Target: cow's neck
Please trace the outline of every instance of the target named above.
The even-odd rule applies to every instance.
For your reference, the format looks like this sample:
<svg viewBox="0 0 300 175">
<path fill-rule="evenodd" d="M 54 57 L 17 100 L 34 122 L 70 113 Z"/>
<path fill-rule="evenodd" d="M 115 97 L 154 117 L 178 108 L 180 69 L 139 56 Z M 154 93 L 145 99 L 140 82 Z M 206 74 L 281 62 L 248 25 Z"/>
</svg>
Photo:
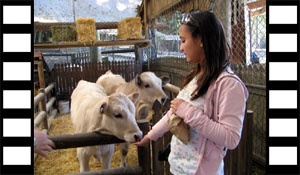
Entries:
<svg viewBox="0 0 300 175">
<path fill-rule="evenodd" d="M 134 79 L 129 82 L 123 85 L 124 86 L 123 93 L 126 93 L 124 94 L 128 95 L 134 92 L 139 92 L 139 89 L 135 82 L 135 79 Z"/>
</svg>

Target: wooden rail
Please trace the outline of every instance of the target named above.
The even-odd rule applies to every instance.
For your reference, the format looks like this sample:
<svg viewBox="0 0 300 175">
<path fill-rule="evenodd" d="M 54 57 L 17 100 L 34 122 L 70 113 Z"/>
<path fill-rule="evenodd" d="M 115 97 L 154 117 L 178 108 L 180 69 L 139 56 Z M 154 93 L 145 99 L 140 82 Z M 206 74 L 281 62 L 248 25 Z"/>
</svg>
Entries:
<svg viewBox="0 0 300 175">
<path fill-rule="evenodd" d="M 40 103 L 40 112 L 34 121 L 34 127 L 38 127 L 43 121 L 44 124 L 44 129 L 48 129 L 49 128 L 49 124 L 47 114 L 55 103 L 56 99 L 57 98 L 53 97 L 46 103 L 46 97 L 52 90 L 55 86 L 55 83 L 51 83 L 49 86 L 44 89 L 39 89 L 39 94 L 37 94 L 34 98 L 34 107 Z M 56 116 L 57 112 L 57 110 L 55 109 L 52 114 L 49 118 L 49 122 L 50 121 Z"/>
<path fill-rule="evenodd" d="M 40 93 L 34 97 L 34 106 L 35 106 L 41 101 L 45 98 L 45 95 L 49 94 L 54 87 L 55 87 L 55 83 L 51 83 L 46 89 L 45 87 L 45 93 Z"/>
<path fill-rule="evenodd" d="M 100 145 L 109 144 L 120 143 L 124 142 L 124 141 L 114 136 L 110 135 L 102 134 L 98 132 L 93 132 L 91 133 L 87 133 L 68 135 L 48 136 L 49 139 L 53 141 L 55 145 L 55 149 L 62 149 L 79 147 L 88 146 Z M 138 157 L 140 166 L 136 167 L 129 167 L 112 169 L 96 171 L 92 171 L 79 173 L 69 174 L 70 175 L 110 175 L 114 174 L 125 175 L 151 175 L 150 154 L 150 146 L 145 147 L 138 147 Z M 137 123 L 144 135 L 148 134 L 149 128 L 149 120 L 138 120 Z"/>
<path fill-rule="evenodd" d="M 133 45 L 137 45 L 140 47 L 147 47 L 151 45 L 151 40 L 146 40 L 142 39 L 140 40 L 124 40 L 106 41 L 102 41 L 96 40 L 98 41 L 88 43 L 72 42 L 55 43 L 41 44 L 34 44 L 34 48 L 37 49 L 57 48 L 67 48 L 86 47 L 97 47 L 114 46 Z"/>
<path fill-rule="evenodd" d="M 56 98 L 55 97 L 51 97 L 51 99 L 47 102 L 46 107 L 46 112 L 49 112 L 51 108 L 56 100 Z"/>
<path fill-rule="evenodd" d="M 178 94 L 180 90 L 180 88 L 174 85 L 168 83 L 166 84 L 162 87 L 169 91 L 174 92 L 172 93 Z"/>
<path fill-rule="evenodd" d="M 66 174 L 69 175 L 141 175 L 143 174 L 143 170 L 142 167 L 138 166 L 134 166 L 136 167 L 125 167 L 119 168 L 107 169 L 95 171 L 91 171 L 78 173 Z"/>
<path fill-rule="evenodd" d="M 45 98 L 45 94 L 44 93 L 40 93 L 34 97 L 34 106 L 36 106 L 39 102 Z"/>
<path fill-rule="evenodd" d="M 51 27 L 54 26 L 71 26 L 71 25 L 75 26 L 75 23 L 71 22 L 55 23 L 46 23 L 34 22 L 34 29 L 37 30 L 45 30 L 43 31 L 51 30 Z M 96 29 L 117 29 L 118 27 L 118 22 L 96 22 L 95 25 L 96 25 Z"/>
<path fill-rule="evenodd" d="M 45 88 L 45 93 L 48 94 L 50 93 L 48 92 L 52 92 L 50 91 L 55 87 L 55 83 L 51 83 L 48 87 Z"/>
<path fill-rule="evenodd" d="M 72 134 L 65 135 L 51 136 L 47 137 L 52 140 L 55 144 L 55 149 L 61 149 L 72 148 L 97 145 L 111 144 L 120 143 L 124 142 L 124 141 L 114 136 L 110 135 L 102 134 L 98 132 L 90 132 L 92 133 Z"/>
<path fill-rule="evenodd" d="M 116 50 L 110 50 L 102 51 L 101 54 L 105 54 L 116 53 L 124 53 L 135 52 L 135 50 L 133 49 L 120 49 Z"/>
<path fill-rule="evenodd" d="M 34 128 L 38 127 L 43 120 L 45 120 L 45 119 L 47 115 L 48 114 L 44 111 L 41 111 L 35 119 L 34 122 Z"/>
</svg>

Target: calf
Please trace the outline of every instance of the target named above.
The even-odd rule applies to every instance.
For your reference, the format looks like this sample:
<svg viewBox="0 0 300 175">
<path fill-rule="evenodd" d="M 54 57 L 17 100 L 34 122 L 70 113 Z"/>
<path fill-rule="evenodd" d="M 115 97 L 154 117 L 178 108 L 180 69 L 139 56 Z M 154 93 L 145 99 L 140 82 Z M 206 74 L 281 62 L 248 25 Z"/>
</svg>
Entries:
<svg viewBox="0 0 300 175">
<path fill-rule="evenodd" d="M 167 96 L 162 89 L 163 85 L 169 82 L 169 78 L 167 77 L 158 78 L 153 72 L 144 72 L 138 75 L 134 79 L 127 83 L 120 75 L 114 74 L 109 70 L 103 75 L 99 77 L 96 83 L 102 86 L 107 94 L 118 93 L 130 94 L 134 92 L 139 92 L 140 96 L 135 103 L 136 111 L 136 119 L 142 119 L 146 118 L 149 113 L 145 111 L 154 104 L 155 100 L 158 100 L 162 105 L 168 97 Z"/>
<path fill-rule="evenodd" d="M 116 92 L 116 89 L 120 86 L 124 84 L 126 84 L 126 82 L 124 78 L 122 78 L 122 76 L 115 74 L 113 74 L 110 70 L 105 73 L 105 74 L 101 76 L 97 79 L 96 84 L 97 84 L 101 85 L 104 89 L 104 90 L 107 95 L 111 95 L 112 93 Z"/>
<path fill-rule="evenodd" d="M 97 84 L 102 85 L 106 92 L 112 93 L 117 92 L 115 93 L 120 93 L 129 94 L 135 92 L 139 92 L 140 96 L 135 103 L 136 111 L 136 118 L 137 120 L 141 119 L 145 119 L 148 115 L 149 106 L 151 108 L 154 103 L 157 99 L 162 105 L 168 97 L 167 96 L 162 89 L 163 85 L 169 82 L 169 77 L 158 78 L 153 72 L 144 72 L 138 75 L 134 79 L 127 83 L 120 75 L 113 74 L 111 71 L 107 71 L 105 75 L 100 76 L 96 82 Z M 129 146 L 128 142 L 120 145 L 121 153 L 122 151 L 121 167 L 126 166 L 126 156 L 128 152 Z"/>
<path fill-rule="evenodd" d="M 103 88 L 95 83 L 93 83 L 81 80 L 71 95 L 71 117 L 73 125 L 74 125 L 75 133 L 100 132 L 104 134 L 108 134 L 113 135 L 128 142 L 135 142 L 141 139 L 142 133 L 137 125 L 135 118 L 135 108 L 134 103 L 137 99 L 140 93 L 133 93 L 127 96 L 121 93 L 116 93 L 109 96 L 106 95 Z M 108 145 L 92 146 L 77 148 L 77 154 L 80 164 L 80 172 L 87 171 L 89 170 L 89 158 L 94 155 L 99 161 L 102 160 L 103 164 L 102 169 L 110 168 L 110 163 L 114 150 L 114 144 Z"/>
</svg>

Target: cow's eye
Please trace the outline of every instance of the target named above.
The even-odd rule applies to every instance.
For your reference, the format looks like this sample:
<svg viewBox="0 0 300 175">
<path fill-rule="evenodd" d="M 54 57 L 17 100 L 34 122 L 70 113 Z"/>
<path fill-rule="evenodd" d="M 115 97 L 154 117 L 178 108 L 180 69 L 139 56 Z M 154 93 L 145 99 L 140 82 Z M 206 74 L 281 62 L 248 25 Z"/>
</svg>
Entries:
<svg viewBox="0 0 300 175">
<path fill-rule="evenodd" d="M 122 115 L 120 114 L 115 115 L 116 118 L 122 118 Z"/>
<path fill-rule="evenodd" d="M 150 86 L 151 85 L 147 84 L 146 83 L 145 88 L 149 88 Z"/>
</svg>

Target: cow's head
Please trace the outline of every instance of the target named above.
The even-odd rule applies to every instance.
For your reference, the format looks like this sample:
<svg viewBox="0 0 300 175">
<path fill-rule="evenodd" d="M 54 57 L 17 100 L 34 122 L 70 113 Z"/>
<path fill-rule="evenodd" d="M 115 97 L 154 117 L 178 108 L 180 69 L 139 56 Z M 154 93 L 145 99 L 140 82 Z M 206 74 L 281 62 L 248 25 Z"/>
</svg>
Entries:
<svg viewBox="0 0 300 175">
<path fill-rule="evenodd" d="M 106 100 L 101 103 L 99 107 L 99 112 L 102 118 L 102 125 L 105 129 L 107 134 L 111 134 L 116 136 L 119 138 L 128 142 L 134 142 L 139 141 L 142 137 L 142 133 L 137 125 L 135 117 L 135 108 L 134 103 L 138 98 L 140 94 L 136 92 L 131 94 L 127 96 L 121 93 L 116 93 L 106 97 Z"/>
<path fill-rule="evenodd" d="M 164 92 L 162 89 L 162 86 L 169 82 L 169 78 L 168 77 L 164 77 L 160 78 L 156 76 L 153 72 L 144 72 L 141 74 L 136 76 L 136 77 L 135 81 L 140 90 L 140 97 L 139 101 L 141 101 L 144 103 L 150 105 L 148 106 L 152 106 L 155 101 L 156 100 L 158 100 L 161 104 L 165 104 L 164 103 L 168 97 Z"/>
</svg>

